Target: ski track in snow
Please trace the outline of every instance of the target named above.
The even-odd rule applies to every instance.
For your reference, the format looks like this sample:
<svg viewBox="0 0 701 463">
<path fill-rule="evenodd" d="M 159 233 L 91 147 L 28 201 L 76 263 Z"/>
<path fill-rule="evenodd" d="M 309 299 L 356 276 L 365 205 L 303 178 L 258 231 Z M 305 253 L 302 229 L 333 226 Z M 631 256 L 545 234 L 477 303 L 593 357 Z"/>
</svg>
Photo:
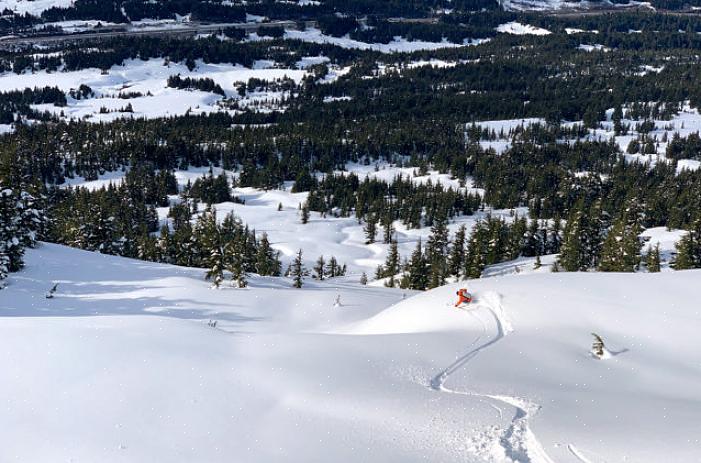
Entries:
<svg viewBox="0 0 701 463">
<path fill-rule="evenodd" d="M 579 461 L 582 463 L 593 463 L 589 459 L 584 456 L 574 445 L 568 443 L 567 448 L 572 455 Z"/>
<path fill-rule="evenodd" d="M 468 347 L 469 351 L 460 357 L 441 372 L 432 378 L 430 382 L 430 388 L 437 391 L 488 399 L 513 407 L 516 411 L 510 425 L 498 438 L 498 443 L 503 451 L 505 457 L 512 461 L 524 463 L 555 463 L 547 454 L 529 426 L 529 420 L 540 410 L 541 406 L 523 398 L 509 396 L 488 394 L 471 391 L 461 391 L 448 388 L 445 384 L 449 377 L 462 368 L 482 351 L 497 343 L 514 330 L 501 304 L 501 296 L 495 293 L 487 293 L 476 301 L 477 307 L 466 312 L 481 324 L 482 328 L 481 332 Z M 491 339 L 486 342 L 478 344 L 487 333 L 487 324 L 476 312 L 481 309 L 487 310 L 495 321 L 496 333 Z M 574 446 L 568 445 L 568 449 L 584 463 L 591 463 L 575 454 Z M 501 418 L 502 409 L 493 404 L 489 404 L 498 411 Z"/>
</svg>

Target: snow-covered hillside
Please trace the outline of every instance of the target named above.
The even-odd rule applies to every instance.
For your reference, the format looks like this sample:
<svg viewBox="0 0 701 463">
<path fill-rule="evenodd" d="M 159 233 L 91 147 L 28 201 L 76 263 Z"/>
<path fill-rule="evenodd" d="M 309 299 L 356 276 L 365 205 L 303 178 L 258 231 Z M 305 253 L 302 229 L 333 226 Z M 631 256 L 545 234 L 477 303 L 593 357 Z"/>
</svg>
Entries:
<svg viewBox="0 0 701 463">
<path fill-rule="evenodd" d="M 188 461 L 329 461 L 419 461 L 518 462 L 695 461 L 699 454 L 701 391 L 700 339 L 695 335 L 701 316 L 696 299 L 697 271 L 650 274 L 539 274 L 486 279 L 466 283 L 477 299 L 470 311 L 451 308 L 457 284 L 421 294 L 334 281 L 306 284 L 302 290 L 292 289 L 287 279 L 251 277 L 251 288 L 210 290 L 201 270 L 146 263 L 45 244 L 27 253 L 27 268 L 9 277 L 8 287 L 0 292 L 0 353 L 3 444 L 0 448 L 0 461 Z M 602 335 L 612 355 L 607 361 L 589 355 L 592 331 Z M 55 299 L 43 297 L 54 282 L 60 282 Z"/>
</svg>

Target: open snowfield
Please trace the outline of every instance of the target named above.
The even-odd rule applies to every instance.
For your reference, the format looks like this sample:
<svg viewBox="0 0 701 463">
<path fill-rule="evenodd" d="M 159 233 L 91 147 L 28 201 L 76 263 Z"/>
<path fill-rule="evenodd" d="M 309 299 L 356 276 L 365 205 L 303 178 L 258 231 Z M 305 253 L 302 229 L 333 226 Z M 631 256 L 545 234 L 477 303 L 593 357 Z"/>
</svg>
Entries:
<svg viewBox="0 0 701 463">
<path fill-rule="evenodd" d="M 521 23 L 514 21 L 508 23 L 502 24 L 496 28 L 497 32 L 505 33 L 515 35 L 550 35 L 551 33 L 549 30 Z"/>
<path fill-rule="evenodd" d="M 422 294 L 337 282 L 309 283 L 301 290 L 292 289 L 288 279 L 252 277 L 250 289 L 210 289 L 201 270 L 147 263 L 44 244 L 27 254 L 27 269 L 8 278 L 9 286 L 0 292 L 0 321 L 3 412 L 0 421 L 3 432 L 0 461 L 260 462 L 283 461 L 354 461 L 529 462 L 696 461 L 701 450 L 698 410 L 701 406 L 701 338 L 696 336 L 701 310 L 695 300 L 700 271 L 651 274 L 541 274 L 491 278 L 467 283 L 477 300 L 470 310 L 452 309 L 456 284 Z M 592 331 L 604 337 L 611 357 L 599 361 L 588 354 Z M 55 299 L 43 298 L 52 282 L 60 282 Z M 216 329 L 206 325 L 209 319 L 218 321 Z M 333 307 L 338 294 L 343 305 Z"/>
<path fill-rule="evenodd" d="M 53 7 L 69 7 L 73 2 L 73 0 L 0 0 L 0 10 L 8 9 L 14 12 L 21 14 L 27 13 L 38 17 L 44 11 Z"/>
<path fill-rule="evenodd" d="M 454 48 L 466 45 L 476 45 L 487 42 L 490 39 L 479 39 L 467 40 L 462 44 L 451 43 L 446 40 L 440 42 L 410 41 L 398 36 L 388 43 L 367 43 L 355 40 L 348 37 L 336 37 L 324 34 L 318 29 L 311 28 L 304 31 L 287 30 L 285 33 L 285 39 L 298 40 L 314 43 L 335 45 L 344 48 L 352 49 L 369 50 L 385 53 L 409 53 L 422 50 L 436 50 L 444 48 Z"/>
<path fill-rule="evenodd" d="M 58 107 L 50 104 L 32 105 L 35 109 L 63 115 L 69 118 L 86 118 L 95 122 L 104 122 L 123 117 L 139 117 L 152 118 L 182 115 L 189 111 L 193 113 L 215 112 L 224 110 L 218 104 L 222 99 L 221 95 L 195 90 L 180 89 L 167 87 L 168 76 L 179 75 L 183 78 L 210 78 L 223 89 L 227 97 L 236 99 L 240 107 L 245 107 L 257 100 L 279 101 L 283 96 L 282 92 L 250 92 L 242 99 L 236 92 L 236 85 L 254 78 L 271 81 L 287 78 L 299 83 L 307 72 L 301 69 L 279 69 L 270 67 L 272 63 L 262 62 L 251 68 L 228 64 L 208 64 L 198 61 L 196 68 L 191 71 L 182 63 L 165 63 L 162 59 L 140 60 L 126 60 L 124 65 L 111 67 L 106 74 L 95 68 L 66 72 L 42 72 L 18 74 L 8 72 L 0 75 L 0 91 L 22 90 L 28 88 L 57 87 L 64 92 L 78 88 L 82 84 L 89 86 L 95 93 L 94 97 L 78 100 L 68 97 L 67 107 Z M 128 104 L 132 105 L 133 113 L 118 112 Z M 143 96 L 119 98 L 129 93 L 139 93 Z M 103 107 L 110 112 L 101 113 Z"/>
</svg>

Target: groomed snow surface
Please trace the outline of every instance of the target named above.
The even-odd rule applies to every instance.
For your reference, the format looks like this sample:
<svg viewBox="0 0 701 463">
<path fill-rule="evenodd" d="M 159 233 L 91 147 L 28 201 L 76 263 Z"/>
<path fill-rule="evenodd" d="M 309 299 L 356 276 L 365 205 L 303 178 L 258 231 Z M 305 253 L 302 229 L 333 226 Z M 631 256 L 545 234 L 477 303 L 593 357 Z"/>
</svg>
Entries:
<svg viewBox="0 0 701 463">
<path fill-rule="evenodd" d="M 490 278 L 465 283 L 477 299 L 466 311 L 452 308 L 456 284 L 420 294 L 335 281 L 308 284 L 298 291 L 284 278 L 251 277 L 249 289 L 210 289 L 200 270 L 141 262 L 45 244 L 27 253 L 27 268 L 9 277 L 9 286 L 0 292 L 0 368 L 3 372 L 0 461 L 206 462 L 338 461 L 534 462 L 697 461 L 700 447 L 701 368 L 697 287 L 701 271 L 654 274 L 540 274 Z M 602 336 L 612 356 L 600 361 L 589 354 L 592 331 Z M 54 282 L 60 282 L 54 299 L 43 297 Z"/>
</svg>

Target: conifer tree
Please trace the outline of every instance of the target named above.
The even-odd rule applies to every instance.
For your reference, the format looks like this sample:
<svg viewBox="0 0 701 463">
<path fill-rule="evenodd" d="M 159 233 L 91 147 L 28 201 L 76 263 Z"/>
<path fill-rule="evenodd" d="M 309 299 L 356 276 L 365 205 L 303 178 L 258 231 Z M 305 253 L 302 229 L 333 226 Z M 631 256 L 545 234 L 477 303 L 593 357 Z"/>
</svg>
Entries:
<svg viewBox="0 0 701 463">
<path fill-rule="evenodd" d="M 308 205 L 306 203 L 302 206 L 301 211 L 301 223 L 303 224 L 307 224 L 310 216 L 309 209 Z"/>
<path fill-rule="evenodd" d="M 279 276 L 280 274 L 281 264 L 279 260 L 279 253 L 273 250 L 270 244 L 267 233 L 264 233 L 261 238 L 257 248 L 255 269 L 257 273 L 262 276 Z"/>
<path fill-rule="evenodd" d="M 602 246 L 599 270 L 606 272 L 635 272 L 639 266 L 641 259 L 641 244 L 638 236 L 641 232 L 641 228 L 639 224 L 639 210 L 632 201 L 616 221 L 606 238 Z"/>
<path fill-rule="evenodd" d="M 391 243 L 394 233 L 394 228 L 393 223 L 392 216 L 388 211 L 383 217 L 382 223 L 383 229 L 383 243 L 387 244 Z"/>
<path fill-rule="evenodd" d="M 367 285 L 368 281 L 368 278 L 366 273 L 364 272 L 362 272 L 360 277 L 359 282 L 362 285 Z"/>
<path fill-rule="evenodd" d="M 674 269 L 679 270 L 701 268 L 701 218 L 695 220 L 687 234 L 682 237 L 676 245 L 677 254 L 674 263 Z"/>
<path fill-rule="evenodd" d="M 248 283 L 246 277 L 245 258 L 244 249 L 245 243 L 240 237 L 229 240 L 224 247 L 224 259 L 226 268 L 231 274 L 231 285 L 238 288 L 246 288 Z"/>
<path fill-rule="evenodd" d="M 419 240 L 415 249 L 411 256 L 407 269 L 406 287 L 410 289 L 420 290 L 424 290 L 428 287 L 429 273 L 429 267 L 423 252 L 421 240 Z"/>
<path fill-rule="evenodd" d="M 462 225 L 455 234 L 450 251 L 450 256 L 448 262 L 448 274 L 457 278 L 460 276 L 465 264 L 465 251 L 466 229 L 465 225 Z"/>
<path fill-rule="evenodd" d="M 377 230 L 377 222 L 374 215 L 368 216 L 366 224 L 364 228 L 365 236 L 366 237 L 365 244 L 371 244 L 375 242 Z"/>
<path fill-rule="evenodd" d="M 331 256 L 328 263 L 326 267 L 326 276 L 329 278 L 337 277 L 342 275 L 341 268 L 339 265 L 335 256 Z"/>
<path fill-rule="evenodd" d="M 445 284 L 447 272 L 447 264 L 446 260 L 448 245 L 448 231 L 445 219 L 441 217 L 435 219 L 426 247 L 425 259 L 429 267 L 428 288 L 434 288 Z"/>
<path fill-rule="evenodd" d="M 323 255 L 317 259 L 317 260 L 313 269 L 315 273 L 315 278 L 321 281 L 325 280 L 324 279 L 325 273 L 325 261 Z"/>
<path fill-rule="evenodd" d="M 557 262 L 560 269 L 567 272 L 584 271 L 588 269 L 590 261 L 590 255 L 587 251 L 586 240 L 586 212 L 584 209 L 584 203 L 580 200 L 573 208 L 568 217 L 564 230 L 562 244 Z"/>
<path fill-rule="evenodd" d="M 648 247 L 646 258 L 646 267 L 649 273 L 653 273 L 660 272 L 661 270 L 660 254 L 659 243 L 657 243 L 654 248 L 652 246 Z"/>
<path fill-rule="evenodd" d="M 213 286 L 218 289 L 224 278 L 223 271 L 224 273 L 224 257 L 220 246 L 214 246 L 211 250 L 208 262 L 209 266 L 206 275 L 206 280 L 213 280 Z"/>
<path fill-rule="evenodd" d="M 306 271 L 303 262 L 303 254 L 301 248 L 296 255 L 290 267 L 289 274 L 293 279 L 293 287 L 298 288 L 302 288 L 305 271 Z"/>
<path fill-rule="evenodd" d="M 382 266 L 379 274 L 378 279 L 389 277 L 389 280 L 384 284 L 388 287 L 394 287 L 396 283 L 395 277 L 400 273 L 400 256 L 398 250 L 398 245 L 396 241 L 392 241 L 384 266 Z"/>
<path fill-rule="evenodd" d="M 464 279 L 471 279 L 480 278 L 486 265 L 486 255 L 488 243 L 488 231 L 484 223 L 480 220 L 473 228 L 467 248 L 463 275 Z"/>
</svg>

